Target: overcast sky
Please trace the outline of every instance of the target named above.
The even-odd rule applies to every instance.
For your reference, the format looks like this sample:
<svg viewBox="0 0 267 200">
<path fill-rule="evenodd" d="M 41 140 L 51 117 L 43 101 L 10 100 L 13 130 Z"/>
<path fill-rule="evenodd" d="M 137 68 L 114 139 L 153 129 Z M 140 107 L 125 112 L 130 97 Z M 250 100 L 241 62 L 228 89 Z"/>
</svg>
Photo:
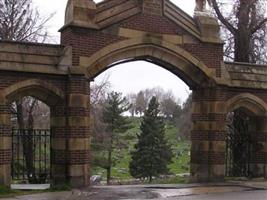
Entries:
<svg viewBox="0 0 267 200">
<path fill-rule="evenodd" d="M 110 74 L 110 80 L 113 90 L 121 92 L 125 94 L 133 92 L 137 92 L 141 90 L 146 88 L 161 87 L 167 90 L 172 90 L 175 96 L 183 101 L 188 97 L 189 88 L 180 79 L 168 71 L 162 68 L 152 64 L 141 61 L 133 62 L 116 66 L 104 72 L 96 78 L 95 82 L 97 82 L 103 78 L 103 76 L 106 76 L 106 73 Z M 53 37 L 53 43 L 58 43 L 60 35 L 59 36 L 58 30 L 63 26 L 65 9 L 68 0 L 33 0 L 35 5 L 43 16 L 49 16 L 50 13 L 55 13 L 52 19 L 47 26 L 50 33 Z M 175 4 L 192 16 L 195 4 L 195 0 L 170 0 Z M 99 2 L 102 0 L 95 0 L 95 2 Z"/>
</svg>

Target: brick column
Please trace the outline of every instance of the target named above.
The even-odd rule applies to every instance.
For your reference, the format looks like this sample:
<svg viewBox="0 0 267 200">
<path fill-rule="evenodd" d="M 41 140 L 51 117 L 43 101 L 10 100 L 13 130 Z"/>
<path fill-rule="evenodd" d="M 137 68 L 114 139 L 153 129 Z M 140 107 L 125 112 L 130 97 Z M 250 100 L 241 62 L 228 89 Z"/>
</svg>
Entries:
<svg viewBox="0 0 267 200">
<path fill-rule="evenodd" d="M 263 144 L 263 148 L 262 151 L 263 151 L 265 156 L 263 157 L 265 157 L 264 160 L 264 168 L 263 166 L 264 173 L 264 177 L 267 178 L 267 116 L 264 116 L 263 120 L 261 124 L 260 129 L 262 132 L 263 138 L 260 138 L 263 140 L 261 140 Z"/>
<path fill-rule="evenodd" d="M 11 182 L 11 166 L 12 150 L 11 121 L 10 114 L 10 110 L 9 106 L 4 103 L 5 102 L 0 100 L 0 185 L 3 185 L 10 186 Z"/>
<path fill-rule="evenodd" d="M 226 135 L 225 118 L 226 118 L 224 101 L 222 101 L 222 96 L 218 95 L 219 91 L 216 91 L 216 87 L 212 89 L 202 89 L 193 91 L 193 105 L 192 118 L 193 126 L 191 134 L 192 147 L 191 148 L 191 176 L 192 182 L 208 182 L 223 181 L 225 174 L 225 143 Z"/>
<path fill-rule="evenodd" d="M 66 102 L 63 102 L 63 105 L 60 105 L 51 107 L 51 118 L 50 122 L 51 130 L 51 173 L 52 183 L 53 185 L 57 185 L 66 184 L 67 182 L 67 160 L 65 160 L 65 154 L 67 141 L 66 136 L 66 120 L 67 122 L 66 110 L 67 110 L 64 104 Z"/>
<path fill-rule="evenodd" d="M 73 187 L 79 187 L 88 186 L 90 182 L 90 173 L 89 175 L 90 167 L 90 120 L 89 103 L 90 99 L 89 92 L 89 84 L 84 76 L 72 76 L 69 80 L 66 99 L 66 106 L 56 107 L 55 106 L 52 119 L 53 123 L 52 134 L 52 152 L 53 172 L 54 182 L 55 184 L 68 183 Z"/>
<path fill-rule="evenodd" d="M 263 148 L 260 150 L 263 151 L 265 156 L 263 157 L 265 157 L 264 162 L 265 160 L 263 169 L 264 171 L 264 177 L 267 178 L 267 116 L 264 116 L 262 119 L 260 129 L 261 133 L 262 131 L 263 138 L 261 138 L 261 142 L 263 143 Z"/>
<path fill-rule="evenodd" d="M 251 115 L 250 119 L 251 131 L 253 131 L 249 134 L 251 134 L 252 143 L 251 147 L 250 166 L 250 170 L 252 177 L 267 177 L 267 172 L 266 168 L 267 164 L 267 118 L 266 116 L 262 116 L 252 117 Z"/>
</svg>

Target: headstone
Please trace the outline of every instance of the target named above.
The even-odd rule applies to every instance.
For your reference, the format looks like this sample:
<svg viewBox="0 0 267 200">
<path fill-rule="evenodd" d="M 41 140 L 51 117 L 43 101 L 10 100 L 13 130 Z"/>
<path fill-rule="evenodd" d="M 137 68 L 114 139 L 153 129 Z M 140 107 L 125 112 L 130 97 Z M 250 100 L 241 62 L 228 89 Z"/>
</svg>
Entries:
<svg viewBox="0 0 267 200">
<path fill-rule="evenodd" d="M 99 185 L 101 181 L 101 179 L 102 179 L 100 175 L 94 175 L 92 176 L 91 176 L 90 180 L 92 185 Z"/>
</svg>

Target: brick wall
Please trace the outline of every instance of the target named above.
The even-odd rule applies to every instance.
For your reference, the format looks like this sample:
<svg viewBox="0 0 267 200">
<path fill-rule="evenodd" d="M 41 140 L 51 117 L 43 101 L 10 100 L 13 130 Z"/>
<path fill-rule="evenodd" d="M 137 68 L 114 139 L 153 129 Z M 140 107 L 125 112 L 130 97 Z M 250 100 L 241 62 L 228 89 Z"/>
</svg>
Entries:
<svg viewBox="0 0 267 200">
<path fill-rule="evenodd" d="M 0 149 L 0 167 L 1 165 L 10 164 L 11 162 L 12 154 L 12 150 L 10 149 Z"/>
<path fill-rule="evenodd" d="M 88 57 L 99 50 L 111 44 L 122 40 L 123 38 L 108 34 L 101 33 L 100 31 L 97 31 L 89 29 L 73 27 L 69 27 L 62 32 L 61 37 L 61 44 L 65 46 L 72 46 L 73 54 L 73 65 L 75 66 L 79 65 L 79 57 L 82 56 L 86 56 Z"/>
<path fill-rule="evenodd" d="M 139 14 L 141 15 L 134 16 L 125 21 L 121 22 L 119 25 L 120 27 L 125 28 L 133 29 L 141 31 L 156 33 L 167 34 L 183 35 L 186 34 L 186 31 L 178 26 L 176 24 L 165 17 L 161 16 L 144 14 Z"/>
<path fill-rule="evenodd" d="M 70 151 L 60 150 L 54 150 L 53 148 L 52 153 L 52 162 L 53 164 L 62 165 L 73 165 L 71 164 L 77 165 L 81 165 L 90 163 L 90 151 L 88 150 L 74 150 Z"/>
<path fill-rule="evenodd" d="M 191 163 L 195 164 L 216 165 L 221 165 L 225 164 L 225 153 L 223 152 L 210 152 L 196 151 L 191 153 Z"/>
<path fill-rule="evenodd" d="M 54 138 L 90 138 L 90 134 L 91 130 L 90 127 L 84 126 L 80 126 L 78 127 L 53 127 L 51 131 L 53 133 L 52 136 Z"/>
<path fill-rule="evenodd" d="M 223 60 L 223 45 L 205 43 L 200 43 L 196 44 L 185 44 L 180 46 L 189 52 L 201 61 L 210 68 L 215 68 L 216 70 L 216 76 L 219 77 L 221 76 L 221 63 Z"/>
</svg>

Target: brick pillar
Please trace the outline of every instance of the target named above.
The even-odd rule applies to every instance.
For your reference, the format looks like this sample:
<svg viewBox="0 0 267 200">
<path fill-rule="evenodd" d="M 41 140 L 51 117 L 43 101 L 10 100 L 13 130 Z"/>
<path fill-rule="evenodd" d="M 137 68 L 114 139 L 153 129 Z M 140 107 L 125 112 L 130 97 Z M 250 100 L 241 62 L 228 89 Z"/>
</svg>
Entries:
<svg viewBox="0 0 267 200">
<path fill-rule="evenodd" d="M 251 127 L 250 128 L 251 140 L 252 140 L 250 160 L 250 170 L 252 177 L 267 177 L 267 172 L 266 168 L 267 162 L 267 117 L 265 116 L 259 116 L 255 117 L 251 116 L 249 122 Z"/>
<path fill-rule="evenodd" d="M 89 103 L 90 99 L 89 92 L 89 82 L 82 76 L 73 76 L 69 78 L 66 100 L 66 106 L 57 106 L 53 108 L 52 117 L 52 161 L 53 165 L 52 170 L 53 182 L 56 184 L 68 183 L 73 187 L 81 187 L 88 186 L 90 182 L 90 173 L 89 175 L 90 167 L 90 122 Z"/>
<path fill-rule="evenodd" d="M 9 106 L 4 103 L 4 101 L 0 101 L 0 185 L 3 185 L 10 186 L 11 182 L 11 168 L 12 148 L 12 143 L 11 128 L 11 124 L 10 111 Z"/>
<path fill-rule="evenodd" d="M 262 117 L 262 119 L 260 129 L 262 133 L 263 136 L 261 141 L 263 142 L 263 147 L 262 151 L 263 151 L 265 156 L 263 157 L 265 157 L 264 162 L 265 160 L 264 165 L 264 177 L 267 178 L 267 116 L 266 116 Z"/>
<path fill-rule="evenodd" d="M 52 184 L 55 185 L 59 185 L 66 184 L 67 182 L 67 160 L 65 159 L 66 143 L 67 145 L 66 138 L 67 133 L 66 130 L 66 120 L 67 122 L 66 110 L 67 110 L 64 104 L 66 102 L 63 102 L 63 105 L 60 105 L 51 107 L 51 118 L 50 122 L 51 130 L 51 172 Z"/>
<path fill-rule="evenodd" d="M 212 89 L 200 89 L 193 92 L 193 103 L 192 118 L 193 126 L 191 134 L 191 140 L 192 144 L 191 151 L 191 176 L 192 182 L 213 182 L 220 181 L 224 180 L 225 172 L 225 149 L 226 141 L 225 143 L 226 135 L 225 118 L 226 118 L 224 101 L 219 93 L 221 93 L 214 88 Z"/>
</svg>

